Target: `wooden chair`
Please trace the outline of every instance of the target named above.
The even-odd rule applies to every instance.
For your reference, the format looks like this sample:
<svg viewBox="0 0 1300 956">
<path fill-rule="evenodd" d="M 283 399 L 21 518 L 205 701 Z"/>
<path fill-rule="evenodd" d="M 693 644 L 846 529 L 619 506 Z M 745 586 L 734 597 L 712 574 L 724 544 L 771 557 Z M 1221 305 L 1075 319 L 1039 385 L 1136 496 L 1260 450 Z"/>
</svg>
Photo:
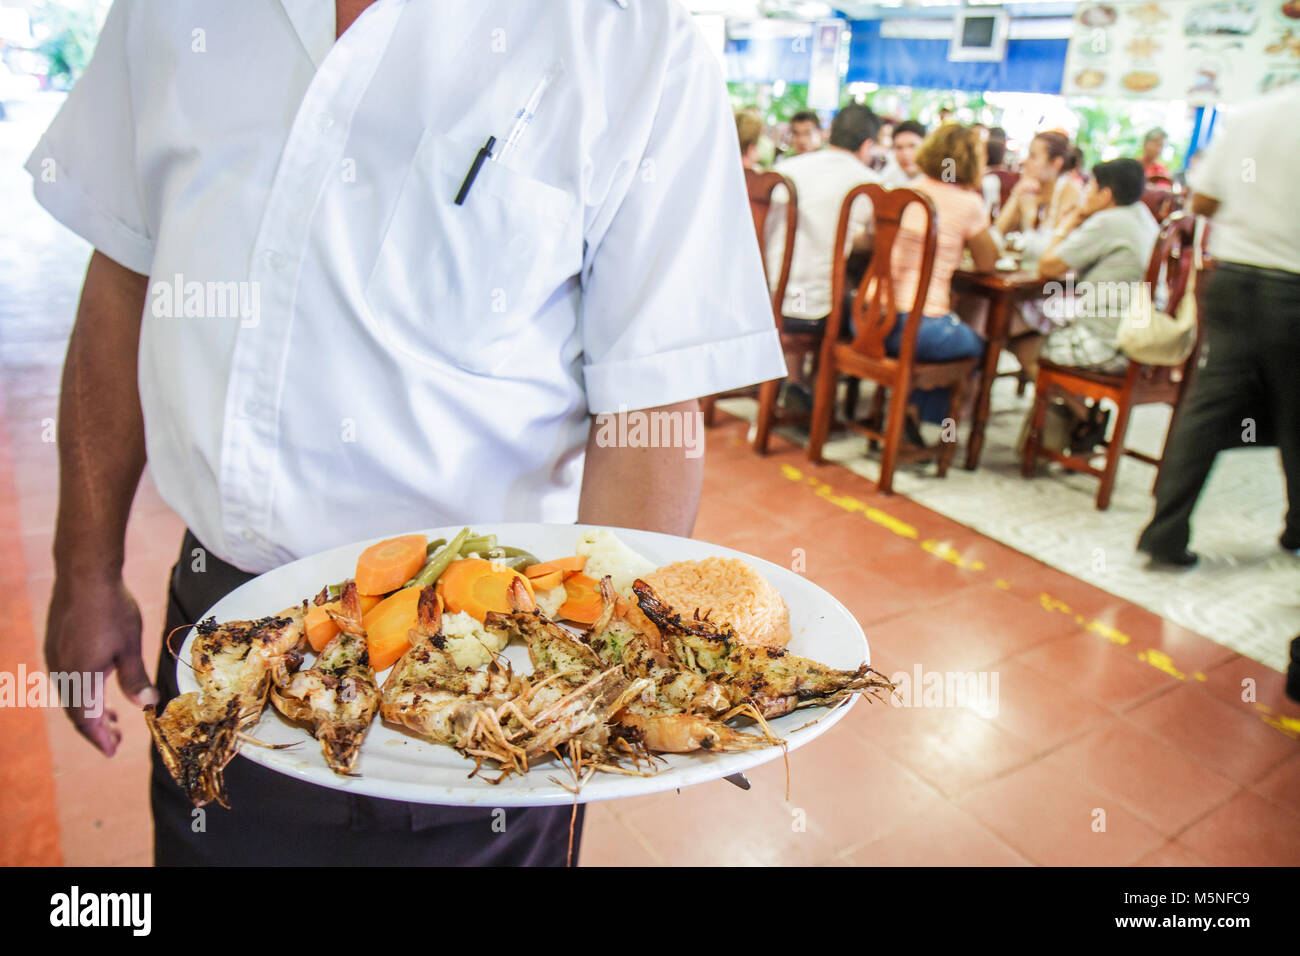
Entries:
<svg viewBox="0 0 1300 956">
<path fill-rule="evenodd" d="M 1155 185 L 1149 185 L 1144 188 L 1141 200 L 1148 208 L 1157 223 L 1164 223 L 1176 210 L 1174 193 L 1170 187 Z"/>
<path fill-rule="evenodd" d="M 780 269 L 771 298 L 774 318 L 781 333 L 783 346 L 787 346 L 787 339 L 800 338 L 794 335 L 788 336 L 782 329 L 782 310 L 791 268 L 798 216 L 796 187 L 789 179 L 774 171 L 760 173 L 746 169 L 745 175 L 750 207 L 765 275 L 767 275 L 766 221 L 772 205 L 772 194 L 779 185 L 786 189 L 784 244 Z M 755 447 L 761 451 L 766 451 L 767 439 L 774 418 L 775 402 L 781 379 L 758 386 L 759 410 Z M 715 402 L 718 398 L 753 394 L 754 387 L 709 396 L 701 400 L 701 408 L 706 426 L 713 426 Z M 817 340 L 810 347 L 814 352 L 820 344 L 820 336 L 811 336 Z M 804 347 L 791 342 L 792 348 Z"/>
<path fill-rule="evenodd" d="M 811 461 L 822 462 L 822 450 L 830 429 L 839 374 L 875 381 L 879 397 L 885 388 L 892 393 L 886 420 L 847 421 L 849 427 L 883 444 L 879 491 L 890 494 L 895 466 L 901 462 L 937 459 L 939 476 L 946 476 L 956 442 L 943 442 L 938 449 L 903 445 L 902 436 L 908 396 L 914 388 L 946 388 L 950 390 L 950 415 L 955 423 L 960 414 L 966 385 L 979 360 L 974 358 L 942 363 L 922 363 L 915 361 L 915 348 L 937 249 L 937 215 L 929 197 L 908 187 L 886 191 L 875 184 L 866 184 L 853 188 L 843 200 L 837 230 L 835 250 L 844 249 L 852 203 L 859 195 L 867 195 L 872 204 L 875 223 L 874 249 L 868 268 L 851 301 L 855 338 L 841 342 L 846 257 L 837 254 L 832 287 L 832 308 L 822 345 L 808 452 Z M 926 218 L 917 295 L 906 317 L 898 357 L 887 356 L 884 344 L 898 319 L 890 261 L 904 211 L 915 203 Z"/>
<path fill-rule="evenodd" d="M 1161 402 L 1174 408 L 1165 442 L 1166 447 L 1195 370 L 1203 342 L 1205 325 L 1198 318 L 1195 344 L 1189 357 L 1179 366 L 1150 366 L 1131 361 L 1123 374 L 1111 375 L 1040 361 L 1030 428 L 1022 458 L 1022 475 L 1032 478 L 1038 457 L 1054 461 L 1073 471 L 1092 475 L 1101 479 L 1095 507 L 1104 511 L 1109 505 L 1120 459 L 1126 455 L 1156 466 L 1158 479 L 1165 449 L 1158 458 L 1125 447 L 1126 432 L 1133 407 Z M 1106 398 L 1117 406 L 1117 417 L 1107 446 L 1104 467 L 1094 467 L 1091 456 L 1075 456 L 1041 448 L 1041 432 L 1045 425 L 1047 402 L 1057 391 L 1081 396 L 1096 402 Z M 1194 267 L 1194 247 L 1198 239 L 1194 217 L 1178 212 L 1162 229 L 1143 280 L 1154 293 L 1163 280 L 1168 297 L 1163 311 L 1175 315 Z M 1208 284 L 1208 269 L 1202 271 L 1197 283 L 1199 302 L 1204 303 L 1203 292 Z"/>
<path fill-rule="evenodd" d="M 1021 173 L 1003 169 L 989 170 L 998 179 L 1000 186 L 1000 190 L 999 209 L 1003 208 L 1010 196 L 1011 191 L 1015 184 L 1021 177 Z"/>
</svg>

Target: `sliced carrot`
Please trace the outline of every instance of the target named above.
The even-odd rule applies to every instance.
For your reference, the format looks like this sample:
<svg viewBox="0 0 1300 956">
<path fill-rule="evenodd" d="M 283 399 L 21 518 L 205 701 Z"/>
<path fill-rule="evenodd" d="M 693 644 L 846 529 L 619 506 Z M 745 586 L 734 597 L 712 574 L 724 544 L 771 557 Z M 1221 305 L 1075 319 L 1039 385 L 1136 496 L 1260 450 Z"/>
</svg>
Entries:
<svg viewBox="0 0 1300 956">
<path fill-rule="evenodd" d="M 376 604 L 363 618 L 371 666 L 376 673 L 392 666 L 410 646 L 409 632 L 416 626 L 418 604 L 421 588 L 412 587 L 400 590 Z"/>
<path fill-rule="evenodd" d="M 523 573 L 530 578 L 534 578 L 546 575 L 556 571 L 569 572 L 581 572 L 585 567 L 587 557 L 583 555 L 577 555 L 528 566 Z"/>
<path fill-rule="evenodd" d="M 594 624 L 599 618 L 603 609 L 603 602 L 598 581 L 579 572 L 568 576 L 564 581 L 567 598 L 558 611 L 559 617 L 582 624 Z"/>
<path fill-rule="evenodd" d="M 533 586 L 526 577 L 513 570 L 492 563 L 484 559 L 467 558 L 453 561 L 438 579 L 436 590 L 450 613 L 466 612 L 482 623 L 488 611 L 508 612 L 512 610 L 509 598 L 510 584 L 516 579 L 522 581 L 530 596 L 533 594 Z"/>
<path fill-rule="evenodd" d="M 305 618 L 305 627 L 309 643 L 314 651 L 319 653 L 338 632 L 338 627 L 327 611 L 332 610 L 336 612 L 341 611 L 340 601 L 336 600 L 326 604 L 309 606 Z M 381 597 L 370 595 L 359 595 L 359 602 L 363 615 L 380 602 Z"/>
<path fill-rule="evenodd" d="M 559 586 L 563 583 L 565 575 L 563 571 L 557 570 L 548 574 L 532 577 L 529 579 L 535 591 L 548 590 Z"/>
<path fill-rule="evenodd" d="M 366 549 L 359 558 L 355 577 L 358 593 L 362 595 L 386 594 L 400 587 L 418 572 L 425 562 L 427 541 L 424 535 L 414 534 L 396 537 L 382 541 Z"/>
</svg>

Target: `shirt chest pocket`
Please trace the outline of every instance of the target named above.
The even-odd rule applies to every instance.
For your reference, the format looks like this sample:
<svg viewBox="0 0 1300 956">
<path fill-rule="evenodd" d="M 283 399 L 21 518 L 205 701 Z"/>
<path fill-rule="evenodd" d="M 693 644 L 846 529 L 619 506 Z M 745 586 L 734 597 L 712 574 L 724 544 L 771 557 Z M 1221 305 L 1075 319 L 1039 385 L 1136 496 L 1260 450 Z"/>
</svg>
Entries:
<svg viewBox="0 0 1300 956">
<path fill-rule="evenodd" d="M 566 276 L 562 274 L 570 258 L 563 254 L 574 203 L 569 193 L 488 160 L 482 165 L 462 205 L 453 203 L 476 152 L 426 130 L 405 178 L 365 289 L 366 302 L 380 331 L 390 346 L 421 360 L 454 365 L 477 374 L 494 374 L 508 362 L 527 324 Z"/>
</svg>

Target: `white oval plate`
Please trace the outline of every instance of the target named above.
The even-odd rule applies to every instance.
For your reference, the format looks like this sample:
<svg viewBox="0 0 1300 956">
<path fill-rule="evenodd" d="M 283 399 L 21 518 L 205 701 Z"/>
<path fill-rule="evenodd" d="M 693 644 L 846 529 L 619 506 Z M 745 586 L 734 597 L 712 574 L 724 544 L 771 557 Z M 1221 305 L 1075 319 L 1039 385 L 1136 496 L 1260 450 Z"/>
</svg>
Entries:
<svg viewBox="0 0 1300 956">
<path fill-rule="evenodd" d="M 336 775 L 324 763 L 318 744 L 304 728 L 286 721 L 269 704 L 250 735 L 269 744 L 298 743 L 296 747 L 280 751 L 245 743 L 239 754 L 270 769 L 325 787 L 371 796 L 427 804 L 504 807 L 572 804 L 574 795 L 547 778 L 571 779 L 554 758 L 535 764 L 527 775 L 513 775 L 495 786 L 478 777 L 469 778 L 474 763 L 450 748 L 425 741 L 377 718 L 363 744 L 355 778 Z M 705 542 L 652 532 L 613 528 L 619 539 L 657 565 L 712 556 L 742 558 L 761 572 L 783 596 L 790 610 L 792 638 L 788 650 L 837 668 L 850 669 L 870 660 L 865 635 L 854 617 L 836 598 L 800 575 L 765 560 Z M 218 622 L 261 618 L 311 598 L 325 586 L 351 577 L 360 551 L 380 538 L 343 546 L 287 564 L 249 581 L 219 601 L 202 617 L 215 616 Z M 667 755 L 659 773 L 644 777 L 598 772 L 583 786 L 577 799 L 583 802 L 629 797 L 683 787 L 724 777 L 781 757 L 781 748 L 775 746 L 746 752 Z M 521 524 L 472 525 L 475 534 L 496 533 L 499 543 L 526 549 L 543 561 L 573 554 L 581 525 Z M 786 740 L 791 751 L 821 735 L 842 718 L 856 697 L 838 706 L 805 708 L 770 722 L 773 731 Z M 526 647 L 513 643 L 503 652 L 519 674 L 532 673 Z M 178 665 L 177 680 L 181 693 L 198 690 L 190 667 Z M 454 537 L 460 526 L 425 531 L 429 539 Z M 192 627 L 181 649 L 180 660 L 188 663 L 195 632 Z M 387 670 L 376 677 L 382 686 Z"/>
</svg>

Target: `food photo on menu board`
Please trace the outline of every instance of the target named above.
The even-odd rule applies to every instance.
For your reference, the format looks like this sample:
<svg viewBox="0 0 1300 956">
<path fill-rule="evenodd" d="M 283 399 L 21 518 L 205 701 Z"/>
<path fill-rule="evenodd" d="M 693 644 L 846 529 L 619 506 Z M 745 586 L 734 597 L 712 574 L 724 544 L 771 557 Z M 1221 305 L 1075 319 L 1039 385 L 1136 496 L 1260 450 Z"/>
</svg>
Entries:
<svg viewBox="0 0 1300 956">
<path fill-rule="evenodd" d="M 1091 3 L 1077 9 L 1062 92 L 1074 94 L 1186 100 L 1194 105 L 1233 104 L 1300 80 L 1300 0 L 1216 0 L 1212 3 L 1201 0 L 1151 0 L 1141 3 Z"/>
</svg>

